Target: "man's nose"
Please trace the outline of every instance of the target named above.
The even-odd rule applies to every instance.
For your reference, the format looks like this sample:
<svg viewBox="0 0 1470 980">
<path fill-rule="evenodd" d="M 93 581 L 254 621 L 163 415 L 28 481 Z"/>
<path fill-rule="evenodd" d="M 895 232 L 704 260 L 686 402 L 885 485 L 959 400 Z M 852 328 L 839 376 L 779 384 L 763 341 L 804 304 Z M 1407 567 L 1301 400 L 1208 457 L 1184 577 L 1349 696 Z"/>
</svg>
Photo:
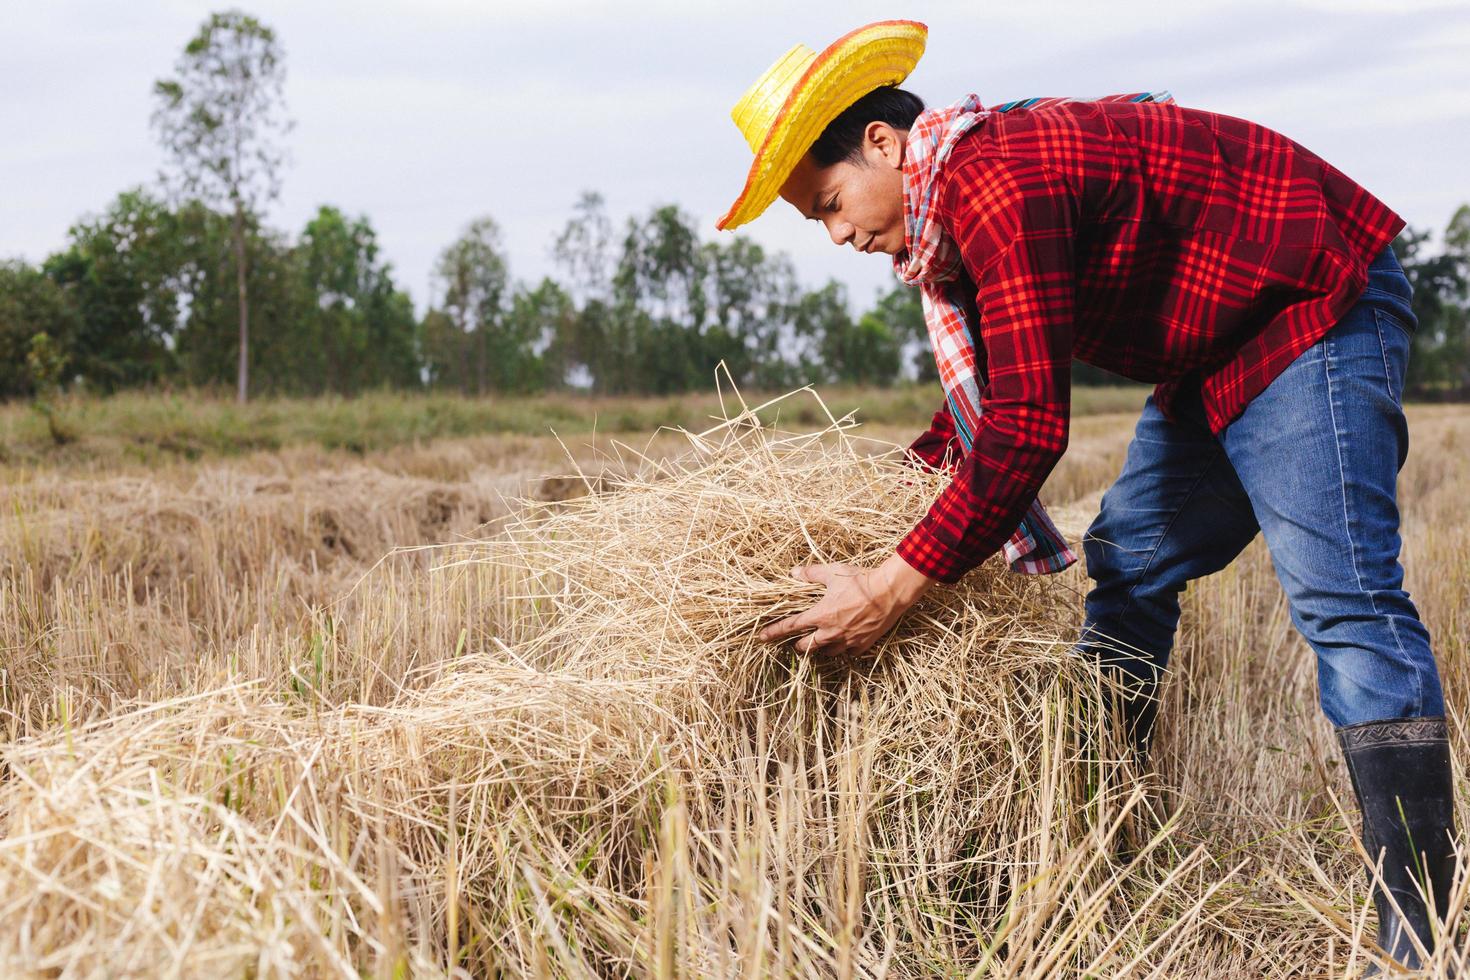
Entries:
<svg viewBox="0 0 1470 980">
<path fill-rule="evenodd" d="M 847 222 L 833 222 L 829 227 L 829 233 L 834 243 L 839 246 L 845 244 L 851 239 L 855 232 L 854 226 Z"/>
</svg>

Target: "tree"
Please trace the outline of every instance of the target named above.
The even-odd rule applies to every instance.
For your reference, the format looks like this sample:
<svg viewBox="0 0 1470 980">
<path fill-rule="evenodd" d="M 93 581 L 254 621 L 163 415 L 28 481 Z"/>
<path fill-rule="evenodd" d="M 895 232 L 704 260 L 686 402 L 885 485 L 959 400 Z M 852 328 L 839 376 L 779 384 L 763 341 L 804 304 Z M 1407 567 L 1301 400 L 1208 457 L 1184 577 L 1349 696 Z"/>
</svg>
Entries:
<svg viewBox="0 0 1470 980">
<path fill-rule="evenodd" d="M 793 341 L 792 315 L 799 292 L 793 265 L 785 254 L 768 255 L 760 245 L 738 233 L 724 241 L 705 244 L 708 283 L 705 288 L 714 322 L 704 331 L 703 362 L 698 383 L 708 384 L 715 364 L 723 360 L 737 384 L 759 388 L 783 388 L 790 379 L 785 356 Z"/>
<path fill-rule="evenodd" d="M 1444 234 L 1445 254 L 1454 267 L 1453 285 L 1448 289 L 1437 335 L 1446 386 L 1451 393 L 1463 398 L 1470 390 L 1470 205 L 1460 205 L 1448 223 Z"/>
<path fill-rule="evenodd" d="M 798 383 L 826 383 L 839 378 L 843 345 L 842 341 L 853 329 L 844 286 L 830 278 L 821 289 L 804 292 L 797 302 L 794 319 L 794 339 L 791 359 Z"/>
<path fill-rule="evenodd" d="M 437 308 L 429 308 L 418 328 L 423 348 L 426 380 L 429 387 L 439 389 L 450 387 L 463 391 L 467 390 L 462 357 L 458 356 L 464 346 L 464 335 L 458 326 L 446 312 Z"/>
<path fill-rule="evenodd" d="M 364 383 L 379 386 L 413 388 L 422 386 L 421 340 L 418 323 L 409 294 L 394 287 L 391 277 L 391 266 L 385 264 L 382 275 L 377 281 L 375 287 L 365 298 L 365 323 L 370 354 L 366 357 Z"/>
<path fill-rule="evenodd" d="M 629 219 L 621 253 L 613 279 L 614 296 L 619 305 L 646 310 L 651 317 L 680 323 L 695 330 L 703 323 L 706 307 L 702 286 L 704 271 L 697 228 L 694 220 L 674 204 L 655 208 L 645 221 Z"/>
<path fill-rule="evenodd" d="M 179 247 L 186 260 L 180 275 L 187 288 L 188 316 L 179 330 L 175 354 L 184 380 L 191 384 L 238 387 L 238 267 L 233 216 L 213 211 L 195 200 L 178 211 Z M 250 377 L 251 390 L 303 391 L 298 381 L 317 354 L 297 332 L 313 299 L 303 291 L 289 236 L 263 226 L 249 213 L 244 224 L 245 253 L 251 257 L 245 274 L 254 326 L 250 335 L 250 359 L 258 369 Z"/>
<path fill-rule="evenodd" d="M 923 312 L 920 288 L 896 282 L 892 289 L 878 299 L 873 313 L 884 325 L 900 346 L 901 351 L 907 351 L 918 380 L 924 382 L 938 381 L 938 372 Z"/>
<path fill-rule="evenodd" d="M 566 335 L 575 314 L 572 298 L 565 289 L 549 277 L 544 277 L 534 288 L 516 288 L 502 320 L 502 328 L 490 338 L 493 352 L 490 385 L 499 391 L 531 392 L 544 390 L 549 380 L 561 383 L 561 362 L 556 340 Z"/>
<path fill-rule="evenodd" d="M 603 197 L 595 191 L 584 190 L 574 206 L 574 215 L 552 243 L 551 256 L 568 277 L 566 291 L 573 305 L 569 315 L 559 319 L 547 353 L 547 364 L 556 384 L 597 385 L 608 353 L 605 343 L 609 328 L 613 265 L 612 245 L 613 229 L 605 211 Z"/>
<path fill-rule="evenodd" d="M 610 295 L 612 271 L 612 226 L 604 211 L 604 200 L 598 192 L 588 190 L 583 192 L 574 206 L 574 216 L 557 236 L 552 248 L 552 256 L 569 277 L 567 291 L 575 301 L 584 303 L 592 299 L 607 299 Z"/>
<path fill-rule="evenodd" d="M 863 385 L 890 386 L 896 378 L 901 364 L 901 344 L 881 317 L 872 312 L 862 315 L 854 324 L 850 319 L 835 317 L 831 321 L 834 328 L 823 337 L 822 352 L 830 376 L 843 383 Z"/>
<path fill-rule="evenodd" d="M 32 407 L 45 421 L 54 445 L 63 445 L 74 438 L 74 433 L 60 420 L 57 396 L 60 391 L 67 358 L 64 353 L 46 332 L 41 332 L 32 336 L 26 358 L 26 364 L 33 386 Z"/>
<path fill-rule="evenodd" d="M 349 394 L 382 384 L 413 385 L 418 379 L 417 326 L 408 297 L 395 289 L 389 264 L 380 261 L 376 235 L 366 215 L 351 220 L 335 207 L 322 206 L 304 229 L 295 248 L 295 267 L 303 293 L 302 316 L 291 332 L 288 351 L 296 362 L 312 362 L 312 371 L 297 382 L 308 390 L 323 390 Z"/>
<path fill-rule="evenodd" d="M 612 338 L 607 352 L 622 352 L 624 356 L 614 359 L 603 357 L 597 383 L 602 390 L 668 393 L 683 390 L 706 379 L 700 348 L 708 308 L 704 292 L 705 259 L 694 220 L 675 205 L 656 206 L 645 220 L 629 219 L 613 281 Z"/>
<path fill-rule="evenodd" d="M 195 196 L 210 206 L 231 211 L 238 311 L 237 399 L 243 403 L 248 396 L 249 304 L 247 287 L 246 216 L 279 196 L 284 150 L 278 141 L 294 126 L 284 115 L 284 60 L 273 31 L 239 10 L 212 14 L 188 43 L 175 66 L 176 76 L 155 82 L 156 109 L 151 119 L 167 152 L 172 156 L 177 171 L 165 179 L 175 192 Z"/>
<path fill-rule="evenodd" d="M 0 397 L 6 398 L 35 395 L 45 384 L 47 379 L 38 379 L 32 375 L 30 355 L 34 336 L 45 335 L 48 343 L 61 356 L 74 349 L 80 326 L 80 318 L 74 304 L 62 288 L 38 270 L 18 260 L 0 260 Z"/>
<path fill-rule="evenodd" d="M 70 227 L 68 249 L 48 258 L 42 266 L 47 275 L 69 294 L 81 318 L 71 339 L 52 338 L 69 346 L 69 368 L 96 389 L 104 391 L 158 382 L 170 376 L 175 369 L 173 347 L 179 325 L 185 260 L 177 217 L 164 203 L 140 187 L 122 192 L 102 214 L 86 217 Z"/>
<path fill-rule="evenodd" d="M 441 253 L 433 272 L 442 292 L 442 307 L 457 330 L 457 334 L 436 330 L 432 335 L 434 346 L 429 352 L 431 374 L 438 377 L 457 376 L 461 390 L 484 394 L 489 388 L 489 359 L 492 345 L 491 334 L 501 328 L 508 285 L 508 269 L 500 241 L 499 226 L 487 215 L 470 223 L 456 240 Z M 472 355 L 474 367 L 473 380 L 465 376 L 466 355 Z"/>
</svg>

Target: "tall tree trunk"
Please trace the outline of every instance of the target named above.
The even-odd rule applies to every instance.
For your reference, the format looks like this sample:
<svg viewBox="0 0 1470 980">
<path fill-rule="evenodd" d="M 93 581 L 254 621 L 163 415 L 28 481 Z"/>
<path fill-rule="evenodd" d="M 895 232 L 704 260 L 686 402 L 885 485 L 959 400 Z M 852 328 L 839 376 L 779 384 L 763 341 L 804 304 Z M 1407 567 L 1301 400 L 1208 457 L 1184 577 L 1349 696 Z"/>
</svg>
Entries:
<svg viewBox="0 0 1470 980">
<path fill-rule="evenodd" d="M 455 376 L 461 393 L 469 396 L 472 392 L 470 372 L 470 346 L 473 340 L 468 331 L 467 318 L 461 308 L 455 321 L 458 328 L 455 338 L 454 348 L 455 366 Z"/>
<path fill-rule="evenodd" d="M 246 260 L 243 206 L 237 199 L 234 214 L 233 232 L 237 274 L 239 341 L 237 377 L 237 403 L 246 403 L 248 391 L 248 298 L 246 284 Z"/>
<path fill-rule="evenodd" d="M 477 352 L 477 394 L 482 396 L 486 393 L 487 383 L 487 362 L 486 326 L 483 320 L 477 326 L 475 332 Z"/>
<path fill-rule="evenodd" d="M 316 315 L 317 321 L 320 325 L 320 342 L 323 358 L 323 366 L 321 382 L 317 389 L 316 394 L 329 394 L 338 391 L 338 382 L 341 372 L 336 349 L 336 333 L 338 322 L 334 310 L 323 311 L 318 308 Z"/>
</svg>

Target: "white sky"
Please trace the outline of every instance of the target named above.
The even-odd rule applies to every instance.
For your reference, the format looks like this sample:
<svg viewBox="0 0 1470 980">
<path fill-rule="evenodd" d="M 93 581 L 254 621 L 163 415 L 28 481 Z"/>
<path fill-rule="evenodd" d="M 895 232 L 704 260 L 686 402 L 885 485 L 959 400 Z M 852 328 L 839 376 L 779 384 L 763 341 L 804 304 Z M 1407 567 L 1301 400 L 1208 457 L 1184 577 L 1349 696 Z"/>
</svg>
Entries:
<svg viewBox="0 0 1470 980">
<path fill-rule="evenodd" d="M 553 271 L 549 247 L 582 189 L 601 190 L 615 222 L 671 201 L 693 214 L 707 237 L 742 185 L 751 157 L 728 112 L 753 78 L 798 40 L 818 51 L 842 33 L 873 20 L 903 16 L 930 27 L 927 53 L 904 85 L 935 105 L 975 91 L 986 104 L 1024 97 L 1170 89 L 1182 104 L 1252 119 L 1295 138 L 1378 195 L 1414 226 L 1439 232 L 1457 205 L 1470 201 L 1470 3 L 1421 0 L 1275 0 L 1269 3 L 1190 2 L 856 3 L 814 5 L 748 0 L 739 4 L 428 0 L 254 0 L 243 7 L 277 30 L 287 59 L 287 111 L 296 121 L 283 196 L 267 213 L 267 223 L 296 234 L 321 203 L 369 216 L 399 282 L 424 309 L 434 257 L 470 219 L 489 213 L 504 229 L 513 276 L 527 282 Z M 106 206 L 125 186 L 152 182 L 163 159 L 149 124 L 152 81 L 170 73 L 178 52 L 215 5 L 191 0 L 112 2 L 0 0 L 0 255 L 37 261 L 63 245 L 69 224 Z M 835 248 L 822 230 L 779 201 L 740 232 L 792 255 L 803 280 L 814 287 L 831 275 L 847 284 L 858 308 L 891 282 L 890 259 Z"/>
</svg>

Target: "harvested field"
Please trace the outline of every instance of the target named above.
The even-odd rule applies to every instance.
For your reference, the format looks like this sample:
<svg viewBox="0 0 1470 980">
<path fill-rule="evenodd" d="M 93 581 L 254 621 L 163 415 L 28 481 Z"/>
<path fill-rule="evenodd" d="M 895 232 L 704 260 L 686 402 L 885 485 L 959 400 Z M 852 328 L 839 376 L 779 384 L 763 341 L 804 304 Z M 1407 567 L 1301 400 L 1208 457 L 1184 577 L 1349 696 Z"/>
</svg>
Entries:
<svg viewBox="0 0 1470 980">
<path fill-rule="evenodd" d="M 35 470 L 8 482 L 0 540 L 4 755 L 0 972 L 7 976 L 1088 976 L 1333 977 L 1358 974 L 1370 959 L 1365 880 L 1354 857 L 1352 797 L 1316 697 L 1313 657 L 1294 631 L 1260 539 L 1230 569 L 1190 586 L 1156 748 L 1157 773 L 1134 774 L 1093 710 L 1097 680 L 1067 652 L 1087 582 L 1081 567 L 1043 580 L 1009 574 L 994 558 L 953 588 L 934 589 L 867 658 L 822 662 L 753 641 L 759 624 L 810 604 L 822 591 L 785 574 L 794 563 L 881 561 L 945 482 L 903 466 L 892 449 L 916 433 L 839 423 L 763 428 L 738 412 L 695 439 L 676 431 L 618 438 L 476 437 L 359 453 L 301 448 L 162 466 Z M 1470 412 L 1416 406 L 1401 487 L 1406 584 L 1438 644 L 1459 771 L 1467 760 L 1465 611 L 1470 589 L 1470 521 L 1458 506 L 1470 481 Z M 1133 415 L 1078 418 L 1069 452 L 1043 494 L 1075 539 L 1121 462 Z"/>
</svg>

